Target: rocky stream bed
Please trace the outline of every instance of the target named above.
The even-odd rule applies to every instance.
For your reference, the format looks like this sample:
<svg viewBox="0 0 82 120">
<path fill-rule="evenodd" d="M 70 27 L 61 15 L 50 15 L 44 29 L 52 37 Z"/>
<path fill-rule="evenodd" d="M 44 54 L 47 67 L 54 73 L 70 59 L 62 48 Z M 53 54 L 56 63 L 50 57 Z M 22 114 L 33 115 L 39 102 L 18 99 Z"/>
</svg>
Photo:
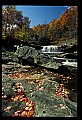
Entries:
<svg viewBox="0 0 82 120">
<path fill-rule="evenodd" d="M 57 62 L 61 62 L 61 60 L 50 61 L 50 57 L 42 54 L 40 54 L 33 48 L 24 47 L 15 52 L 18 54 L 15 54 L 7 52 L 3 52 L 2 55 L 2 116 L 21 117 L 77 117 L 77 69 L 70 66 L 65 66 L 67 67 L 62 66 L 62 64 Z M 34 64 L 30 64 L 29 60 L 30 61 L 35 63 Z M 34 65 L 37 64 L 39 65 Z"/>
</svg>

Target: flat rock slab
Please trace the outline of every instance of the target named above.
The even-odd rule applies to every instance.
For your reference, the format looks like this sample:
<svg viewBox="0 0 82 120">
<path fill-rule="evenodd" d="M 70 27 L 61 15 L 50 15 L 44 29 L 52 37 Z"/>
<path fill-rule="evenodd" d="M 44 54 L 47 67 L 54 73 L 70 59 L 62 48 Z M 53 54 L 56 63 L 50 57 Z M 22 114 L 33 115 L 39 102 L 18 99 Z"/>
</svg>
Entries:
<svg viewBox="0 0 82 120">
<path fill-rule="evenodd" d="M 35 109 L 35 116 L 38 117 L 69 117 L 67 116 L 72 117 L 74 116 L 71 114 L 71 110 L 66 106 L 64 99 L 59 97 L 54 94 L 54 95 L 49 93 L 45 91 L 37 91 L 33 93 L 32 96 L 33 96 L 32 100 L 34 100 L 36 104 Z"/>
<path fill-rule="evenodd" d="M 50 90 L 49 92 L 49 89 L 45 89 L 47 88 L 46 86 L 44 90 L 36 90 L 34 89 L 38 86 L 35 84 L 28 84 L 26 80 L 20 81 L 22 80 L 16 80 L 18 81 L 9 79 L 8 80 L 6 76 L 6 83 L 3 83 L 3 86 L 5 86 L 5 94 L 8 96 L 13 97 L 11 96 L 15 95 L 15 92 L 13 90 L 13 86 L 12 88 L 13 83 L 22 83 L 22 85 L 24 89 L 22 91 L 25 93 L 26 97 L 35 102 L 35 106 L 34 109 L 35 113 L 35 117 L 73 117 L 73 116 L 70 109 L 68 107 L 65 102 L 64 98 L 58 97 L 57 95 L 53 94 L 54 93 Z M 11 103 L 7 101 L 7 104 L 5 105 L 9 106 L 11 105 L 12 107 L 14 104 L 14 109 L 13 107 L 14 112 L 19 108 L 21 107 L 18 107 L 22 105 L 23 104 L 19 101 L 20 102 L 14 102 L 16 103 L 13 102 Z M 4 101 L 2 105 L 3 108 L 7 107 L 5 106 L 4 107 L 4 102 L 6 101 L 2 100 Z M 3 115 L 5 114 L 3 111 Z M 24 106 L 25 105 L 21 106 L 24 107 Z"/>
<path fill-rule="evenodd" d="M 16 112 L 16 111 L 20 109 L 24 109 L 25 107 L 25 103 L 20 101 L 17 101 L 9 102 L 9 100 L 12 96 L 16 96 L 18 94 L 15 91 L 15 84 L 17 83 L 21 83 L 22 87 L 22 91 L 27 98 L 28 98 L 35 103 L 34 108 L 34 117 L 76 117 L 77 115 L 77 105 L 76 103 L 62 97 L 57 96 L 55 93 L 59 88 L 60 87 L 59 83 L 52 79 L 58 79 L 56 74 L 53 75 L 52 73 L 46 70 L 43 71 L 39 69 L 35 71 L 36 70 L 32 68 L 34 67 L 26 66 L 26 67 L 16 63 L 11 63 L 11 62 L 6 65 L 3 64 L 2 67 L 3 67 L 2 76 L 2 85 L 4 88 L 4 92 L 7 97 L 7 99 L 2 99 L 2 116 L 10 116 Z M 27 73 L 27 76 L 22 78 L 14 78 L 14 70 L 20 74 L 21 71 L 21 75 L 24 71 L 25 76 Z M 4 111 L 4 108 L 9 107 L 7 106 L 12 106 L 12 110 L 11 108 L 10 111 Z M 12 77 L 7 76 L 9 75 L 9 72 L 10 70 L 13 75 Z"/>
</svg>

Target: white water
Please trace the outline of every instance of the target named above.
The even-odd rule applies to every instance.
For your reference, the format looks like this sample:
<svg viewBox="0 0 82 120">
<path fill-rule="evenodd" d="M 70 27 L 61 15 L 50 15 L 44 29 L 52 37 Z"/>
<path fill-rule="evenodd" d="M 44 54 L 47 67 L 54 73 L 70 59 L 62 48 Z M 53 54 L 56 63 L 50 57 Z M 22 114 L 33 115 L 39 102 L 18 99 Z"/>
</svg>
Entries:
<svg viewBox="0 0 82 120">
<path fill-rule="evenodd" d="M 67 60 L 64 58 L 53 57 L 54 59 L 58 59 Z"/>
<path fill-rule="evenodd" d="M 62 50 L 61 46 L 55 46 L 51 45 L 53 46 L 41 46 L 44 48 L 40 50 L 42 51 L 40 52 L 49 54 L 50 52 L 50 54 L 53 53 L 59 53 L 57 54 L 62 53 L 63 53 Z M 64 58 L 52 57 L 55 59 L 64 60 L 66 61 L 61 63 L 64 65 L 69 65 L 67 66 L 77 67 L 77 61 L 74 59 L 70 59 Z"/>
<path fill-rule="evenodd" d="M 61 47 L 59 46 L 41 46 L 44 48 L 40 50 L 42 51 L 40 52 L 45 53 L 63 53 L 61 51 Z"/>
<path fill-rule="evenodd" d="M 70 62 L 67 60 L 64 62 L 62 62 L 64 66 L 65 65 L 72 66 L 73 67 L 77 67 L 77 62 Z"/>
<path fill-rule="evenodd" d="M 72 59 L 64 58 L 52 57 L 55 59 L 62 60 L 66 60 L 66 61 L 61 63 L 64 65 L 69 65 L 67 66 L 77 67 L 77 64 L 76 59 Z"/>
</svg>

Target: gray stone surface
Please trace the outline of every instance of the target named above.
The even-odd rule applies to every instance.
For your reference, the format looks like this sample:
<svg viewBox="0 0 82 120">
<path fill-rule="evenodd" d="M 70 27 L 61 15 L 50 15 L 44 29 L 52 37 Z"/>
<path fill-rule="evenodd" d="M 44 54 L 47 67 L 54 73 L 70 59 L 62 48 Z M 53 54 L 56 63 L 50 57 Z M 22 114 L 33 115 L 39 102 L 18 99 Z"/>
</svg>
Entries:
<svg viewBox="0 0 82 120">
<path fill-rule="evenodd" d="M 52 83 L 50 86 L 47 82 L 46 85 L 46 86 L 44 90 L 36 90 L 36 92 L 34 88 L 37 86 L 34 84 L 28 84 L 26 80 L 21 81 L 19 78 L 19 80 L 13 80 L 9 79 L 9 81 L 6 75 L 6 80 L 8 81 L 5 81 L 7 84 L 5 85 L 10 87 L 6 88 L 5 89 L 5 93 L 8 97 L 10 94 L 10 97 L 15 94 L 13 90 L 11 87 L 11 84 L 8 84 L 14 82 L 16 83 L 19 82 L 19 83 L 21 82 L 23 87 L 24 87 L 24 90 L 23 91 L 27 97 L 28 98 L 33 101 L 35 102 L 35 109 L 34 107 L 35 113 L 35 117 L 73 117 L 72 113 L 73 111 L 76 112 L 76 110 L 77 106 L 71 103 L 73 102 L 69 101 L 71 102 L 65 102 L 65 99 L 61 97 L 58 97 L 55 93 L 54 95 L 51 89 L 52 87 Z M 9 113 L 4 112 L 3 115 L 3 116 L 7 116 L 5 115 L 9 116 L 17 110 L 17 109 L 24 108 L 25 103 L 11 102 L 13 103 L 11 103 L 7 101 L 6 105 L 7 105 L 7 106 L 12 105 L 13 107 L 14 112 L 10 111 Z M 3 108 L 5 108 L 4 103 L 2 104 Z M 59 105 L 63 104 L 63 107 L 62 107 Z M 31 92 L 30 94 L 30 90 L 32 90 Z M 6 91 L 11 91 L 9 92 Z M 58 84 L 57 82 L 56 84 Z M 10 90 L 11 88 L 12 90 Z"/>
<path fill-rule="evenodd" d="M 6 86 L 5 87 L 4 91 L 7 96 L 7 99 L 3 99 L 2 102 L 2 115 L 5 116 L 11 116 L 17 110 L 25 107 L 25 103 L 19 101 L 9 102 L 8 99 L 17 94 L 15 93 L 14 88 L 15 90 L 14 85 L 16 83 L 21 83 L 23 88 L 22 87 L 22 91 L 26 97 L 35 102 L 34 110 L 35 112 L 35 117 L 76 117 L 77 115 L 77 104 L 74 102 L 73 102 L 67 98 L 67 99 L 63 97 L 58 96 L 54 93 L 60 88 L 60 84 L 56 81 L 60 81 L 60 80 L 57 73 L 53 73 L 53 74 L 45 69 L 43 70 L 45 71 L 40 70 L 40 68 L 36 68 L 39 70 L 34 69 L 33 71 L 33 66 L 24 66 L 20 64 L 15 63 L 21 60 L 25 60 L 30 62 L 35 63 L 46 68 L 51 68 L 59 70 L 60 70 L 63 75 L 65 70 L 66 74 L 68 69 L 64 69 L 64 68 L 59 62 L 52 59 L 51 59 L 49 55 L 46 55 L 42 54 L 33 48 L 31 47 L 23 46 L 18 49 L 15 54 L 7 52 L 3 52 L 2 55 L 2 60 L 6 62 L 7 62 L 9 63 L 5 65 L 4 63 L 2 66 L 3 67 L 2 74 L 2 86 Z M 14 78 L 14 74 L 18 72 L 18 74 L 23 73 L 20 71 L 22 71 L 25 73 L 26 77 L 20 78 Z M 4 111 L 4 107 L 5 108 L 8 106 L 13 106 L 13 108 L 8 112 Z M 73 68 L 73 70 L 76 76 L 76 72 Z M 72 71 L 72 69 L 70 66 L 69 70 Z M 12 76 L 10 79 L 8 75 L 10 75 Z M 41 82 L 39 85 L 38 82 L 41 81 Z M 70 81 L 70 86 L 71 84 L 71 79 Z M 13 62 L 9 62 L 10 61 L 15 61 Z M 65 66 L 67 68 L 69 67 L 67 66 Z M 72 94 L 71 91 L 70 93 Z"/>
<path fill-rule="evenodd" d="M 57 96 L 55 93 L 59 88 L 60 87 L 59 83 L 52 79 L 57 79 L 57 75 L 56 74 L 53 76 L 49 74 L 51 73 L 46 70 L 43 71 L 45 72 L 38 73 L 38 71 L 33 71 L 35 72 L 37 72 L 33 74 L 31 71 L 33 69 L 28 66 L 26 68 L 27 69 L 29 70 L 25 72 L 27 73 L 25 74 L 29 74 L 28 75 L 32 73 L 32 75 L 26 78 L 12 78 L 14 77 L 10 78 L 8 76 L 10 70 L 12 74 L 13 75 L 13 69 L 15 66 L 14 72 L 15 74 L 15 71 L 25 71 L 25 68 L 26 67 L 16 63 L 9 63 L 6 65 L 3 64 L 2 67 L 5 68 L 3 72 L 2 79 L 2 86 L 4 86 L 4 91 L 6 96 L 7 94 L 7 99 L 2 99 L 2 115 L 5 116 L 10 116 L 16 112 L 14 111 L 20 110 L 18 109 L 23 109 L 25 107 L 25 103 L 20 101 L 17 101 L 9 102 L 8 99 L 15 95 L 16 95 L 14 85 L 17 83 L 21 83 L 22 87 L 23 87 L 22 91 L 26 97 L 33 101 L 35 104 L 34 108 L 35 116 L 36 117 L 76 117 L 77 115 L 77 105 L 76 103 L 62 97 Z M 5 108 L 9 106 L 12 106 L 12 108 L 9 112 L 4 111 L 4 107 Z M 37 83 L 40 79 L 42 82 L 41 84 L 37 84 Z M 11 71 L 10 69 L 11 67 Z"/>
<path fill-rule="evenodd" d="M 8 63 L 10 61 L 14 62 L 18 62 L 19 60 L 16 55 L 12 52 L 12 53 L 7 51 L 6 52 L 2 52 L 2 63 Z"/>
<path fill-rule="evenodd" d="M 17 57 L 21 59 L 26 60 L 30 62 L 35 63 L 39 65 L 47 68 L 51 68 L 58 69 L 61 65 L 61 64 L 54 61 L 52 61 L 54 60 L 49 57 L 51 56 L 45 55 L 41 53 L 37 50 L 34 50 L 36 49 L 31 47 L 25 46 L 22 47 L 20 47 L 16 52 Z"/>
<path fill-rule="evenodd" d="M 37 91 L 33 93 L 34 98 L 33 99 L 35 102 L 36 100 L 35 112 L 35 116 L 38 117 L 64 117 L 68 116 L 73 117 L 72 113 L 71 115 L 71 110 L 67 107 L 64 101 L 64 99 L 59 97 L 54 94 L 52 94 L 48 92 L 47 93 L 44 89 L 44 91 Z M 63 104 L 65 106 L 63 108 L 59 105 Z"/>
</svg>

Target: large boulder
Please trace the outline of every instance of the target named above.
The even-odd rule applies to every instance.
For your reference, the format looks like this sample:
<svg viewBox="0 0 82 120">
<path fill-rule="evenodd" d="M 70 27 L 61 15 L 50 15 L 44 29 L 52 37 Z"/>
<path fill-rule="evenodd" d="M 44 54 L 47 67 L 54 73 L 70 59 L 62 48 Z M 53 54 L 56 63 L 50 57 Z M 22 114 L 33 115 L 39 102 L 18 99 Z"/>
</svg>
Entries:
<svg viewBox="0 0 82 120">
<path fill-rule="evenodd" d="M 20 47 L 16 52 L 17 57 L 20 59 L 28 61 L 32 63 L 34 63 L 41 66 L 48 68 L 58 69 L 61 65 L 62 64 L 55 62 L 57 61 L 53 61 L 53 57 L 52 59 L 50 56 L 42 54 L 43 53 L 39 53 L 41 52 L 39 51 L 34 48 L 26 46 L 22 46 L 24 47 Z"/>
<path fill-rule="evenodd" d="M 38 65 L 42 67 L 44 67 L 48 69 L 52 69 L 58 72 L 62 72 L 64 75 L 64 73 L 68 74 L 66 73 L 71 74 L 73 72 L 75 75 L 77 71 L 77 63 L 76 59 L 72 58 L 74 59 L 68 59 L 71 57 L 67 57 L 71 55 L 72 57 L 71 53 L 64 53 L 59 55 L 59 54 L 54 57 L 51 55 L 42 53 L 38 50 L 35 49 L 35 48 L 27 46 L 22 46 L 24 47 L 19 47 L 19 48 L 15 53 L 20 61 L 25 64 L 26 63 L 27 65 L 27 61 L 28 62 Z M 69 60 L 68 62 L 66 61 Z"/>
</svg>

